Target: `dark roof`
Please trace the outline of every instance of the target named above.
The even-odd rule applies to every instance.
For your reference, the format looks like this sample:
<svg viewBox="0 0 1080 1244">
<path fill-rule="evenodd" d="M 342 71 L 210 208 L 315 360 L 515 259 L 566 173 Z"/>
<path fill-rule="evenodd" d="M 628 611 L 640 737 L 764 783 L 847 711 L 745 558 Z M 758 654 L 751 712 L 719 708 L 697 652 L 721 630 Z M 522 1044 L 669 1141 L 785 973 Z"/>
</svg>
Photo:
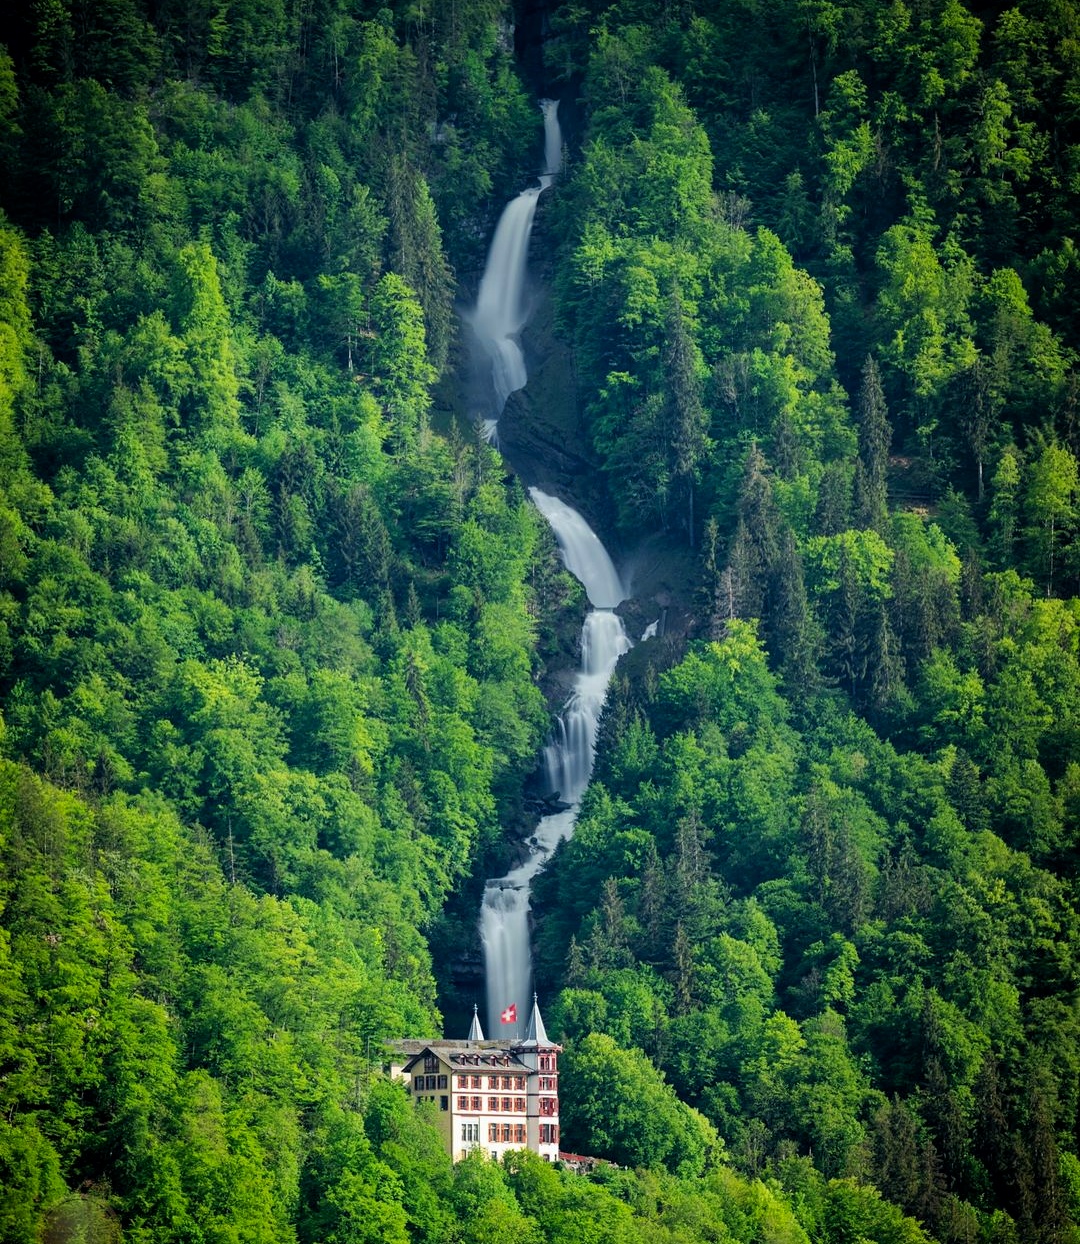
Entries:
<svg viewBox="0 0 1080 1244">
<path fill-rule="evenodd" d="M 399 1051 L 406 1056 L 405 1070 L 410 1070 L 413 1064 L 424 1054 L 429 1051 L 455 1068 L 470 1069 L 512 1069 L 516 1072 L 529 1073 L 533 1071 L 514 1056 L 514 1043 L 494 1041 L 474 1042 L 458 1042 L 442 1040 L 400 1040 L 389 1043 L 391 1048 Z"/>
</svg>

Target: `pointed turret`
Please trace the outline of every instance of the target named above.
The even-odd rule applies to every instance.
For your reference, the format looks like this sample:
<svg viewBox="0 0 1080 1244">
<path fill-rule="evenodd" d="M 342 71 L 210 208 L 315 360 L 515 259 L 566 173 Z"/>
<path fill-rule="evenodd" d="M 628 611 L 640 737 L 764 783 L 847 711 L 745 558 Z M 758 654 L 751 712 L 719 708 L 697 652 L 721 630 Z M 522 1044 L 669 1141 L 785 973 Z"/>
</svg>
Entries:
<svg viewBox="0 0 1080 1244">
<path fill-rule="evenodd" d="M 482 1042 L 485 1040 L 479 1019 L 476 1005 L 474 1003 L 474 1012 L 467 1040 L 470 1042 Z"/>
<path fill-rule="evenodd" d="M 559 1112 L 557 1059 L 562 1047 L 549 1040 L 539 1009 L 537 998 L 535 994 L 523 1041 L 515 1047 L 515 1054 L 529 1070 L 529 1081 L 527 1105 L 527 1146 L 549 1161 L 557 1160 L 559 1153 Z"/>
<path fill-rule="evenodd" d="M 533 1003 L 523 1043 L 533 1043 L 538 1046 L 550 1044 L 538 1006 L 537 996 L 534 992 Z"/>
</svg>

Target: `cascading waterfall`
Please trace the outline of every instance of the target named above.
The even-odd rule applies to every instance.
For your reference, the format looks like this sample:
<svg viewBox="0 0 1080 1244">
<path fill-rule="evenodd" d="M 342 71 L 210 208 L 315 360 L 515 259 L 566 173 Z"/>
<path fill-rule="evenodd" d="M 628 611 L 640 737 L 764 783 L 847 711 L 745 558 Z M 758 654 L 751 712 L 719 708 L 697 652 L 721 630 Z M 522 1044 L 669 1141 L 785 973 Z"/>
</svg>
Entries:
<svg viewBox="0 0 1080 1244">
<path fill-rule="evenodd" d="M 613 611 L 626 594 L 606 550 L 579 513 L 558 499 L 531 487 L 528 494 L 552 527 L 566 568 L 582 582 L 591 606 L 583 625 L 581 667 L 544 757 L 548 787 L 568 807 L 539 821 L 527 859 L 507 875 L 487 882 L 481 912 L 481 934 L 485 958 L 489 1036 L 506 1030 L 499 1018 L 512 1003 L 522 1021 L 526 1015 L 532 975 L 528 919 L 531 881 L 560 842 L 571 834 L 581 798 L 591 776 L 598 723 L 609 682 L 617 661 L 631 646 L 620 618 Z"/>
<path fill-rule="evenodd" d="M 494 439 L 496 424 L 510 394 L 525 386 L 527 377 L 524 359 L 518 337 L 527 317 L 525 294 L 528 250 L 539 195 L 552 183 L 560 168 L 562 140 L 558 119 L 558 101 L 544 100 L 545 161 L 538 185 L 525 190 L 507 205 L 497 225 L 489 250 L 475 307 L 463 317 L 470 325 L 477 342 L 490 363 L 493 395 L 492 417 L 483 420 L 483 430 L 489 440 Z"/>
<path fill-rule="evenodd" d="M 621 580 L 601 542 L 578 513 L 558 499 L 532 487 L 529 494 L 554 531 L 566 567 L 583 583 L 591 606 L 583 626 L 581 668 L 544 757 L 548 787 L 565 807 L 539 821 L 525 860 L 505 876 L 487 881 L 480 920 L 485 962 L 489 1035 L 506 1031 L 499 1018 L 511 1004 L 524 1023 L 532 976 L 528 918 L 531 881 L 561 840 L 569 836 L 592 769 L 598 721 L 610 678 L 619 657 L 631 647 L 621 621 L 613 611 L 625 596 Z M 525 386 L 527 374 L 518 336 L 527 319 L 526 280 L 529 242 L 539 195 L 550 185 L 561 168 L 562 144 L 557 101 L 542 101 L 545 131 L 544 167 L 538 185 L 522 192 L 504 208 L 491 243 L 475 307 L 464 317 L 490 366 L 492 417 L 482 421 L 486 437 L 494 441 L 497 422 L 510 394 Z"/>
</svg>

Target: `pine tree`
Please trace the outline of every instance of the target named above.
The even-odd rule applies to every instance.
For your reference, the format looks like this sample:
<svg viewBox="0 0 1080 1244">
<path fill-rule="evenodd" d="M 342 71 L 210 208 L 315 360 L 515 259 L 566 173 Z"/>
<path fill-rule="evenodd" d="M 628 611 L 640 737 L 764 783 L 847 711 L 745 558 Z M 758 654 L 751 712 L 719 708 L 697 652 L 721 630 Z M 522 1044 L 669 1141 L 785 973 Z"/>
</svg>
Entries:
<svg viewBox="0 0 1080 1244">
<path fill-rule="evenodd" d="M 884 533 L 887 522 L 887 480 L 888 454 L 892 435 L 878 364 L 872 356 L 868 356 L 863 367 L 862 380 L 856 406 L 859 445 L 858 472 L 856 477 L 855 516 L 857 525 Z"/>
<path fill-rule="evenodd" d="M 756 441 L 751 447 L 744 466 L 737 503 L 737 523 L 729 554 L 728 567 L 730 571 L 736 617 L 766 617 L 774 569 L 779 553 L 780 516 L 775 503 L 767 462 Z"/>
<path fill-rule="evenodd" d="M 655 840 L 651 840 L 642 871 L 638 894 L 637 916 L 642 932 L 638 957 L 647 962 L 658 963 L 662 953 L 663 930 L 667 914 L 667 891 L 662 864 L 656 846 Z"/>
<path fill-rule="evenodd" d="M 791 527 L 785 523 L 780 534 L 778 554 L 773 571 L 766 639 L 782 673 L 790 694 L 804 698 L 815 690 L 820 680 L 817 666 L 820 644 L 817 625 L 809 606 L 803 575 L 802 559 Z"/>
<path fill-rule="evenodd" d="M 668 304 L 666 322 L 666 343 L 663 355 L 665 381 L 667 385 L 667 418 L 669 422 L 672 454 L 672 481 L 685 491 L 687 502 L 687 527 L 691 548 L 695 542 L 694 497 L 694 478 L 698 463 L 706 449 L 707 412 L 703 404 L 700 354 L 692 338 L 685 314 L 678 283 L 674 282 Z"/>
</svg>

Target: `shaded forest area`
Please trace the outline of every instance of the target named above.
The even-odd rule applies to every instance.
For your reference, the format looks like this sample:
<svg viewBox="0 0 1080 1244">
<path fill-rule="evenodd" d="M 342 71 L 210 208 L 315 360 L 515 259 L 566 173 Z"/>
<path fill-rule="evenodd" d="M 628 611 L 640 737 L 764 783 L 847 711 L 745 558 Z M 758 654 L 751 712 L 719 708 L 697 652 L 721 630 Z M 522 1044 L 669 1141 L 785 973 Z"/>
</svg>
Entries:
<svg viewBox="0 0 1080 1244">
<path fill-rule="evenodd" d="M 440 1031 L 431 949 L 451 903 L 500 848 L 549 723 L 537 681 L 555 652 L 559 613 L 578 599 L 543 524 L 494 453 L 467 432 L 433 429 L 432 385 L 456 366 L 456 281 L 479 264 L 495 213 L 538 166 L 540 115 L 513 61 L 514 13 L 498 0 L 401 3 L 40 0 L 14 17 L 0 75 L 0 1239 L 329 1243 L 762 1241 L 1053 1244 L 1080 1239 L 1078 509 L 1080 14 L 1071 3 L 600 0 L 552 5 L 545 17 L 547 91 L 581 103 L 563 180 L 544 211 L 555 254 L 555 298 L 599 491 L 625 541 L 659 527 L 698 558 L 698 636 L 688 647 L 648 640 L 637 680 L 616 680 L 580 825 L 536 887 L 538 972 L 563 1055 L 563 1143 L 620 1163 L 579 1178 L 524 1156 L 450 1165 L 428 1123 L 379 1072 L 383 1040 Z"/>
</svg>

